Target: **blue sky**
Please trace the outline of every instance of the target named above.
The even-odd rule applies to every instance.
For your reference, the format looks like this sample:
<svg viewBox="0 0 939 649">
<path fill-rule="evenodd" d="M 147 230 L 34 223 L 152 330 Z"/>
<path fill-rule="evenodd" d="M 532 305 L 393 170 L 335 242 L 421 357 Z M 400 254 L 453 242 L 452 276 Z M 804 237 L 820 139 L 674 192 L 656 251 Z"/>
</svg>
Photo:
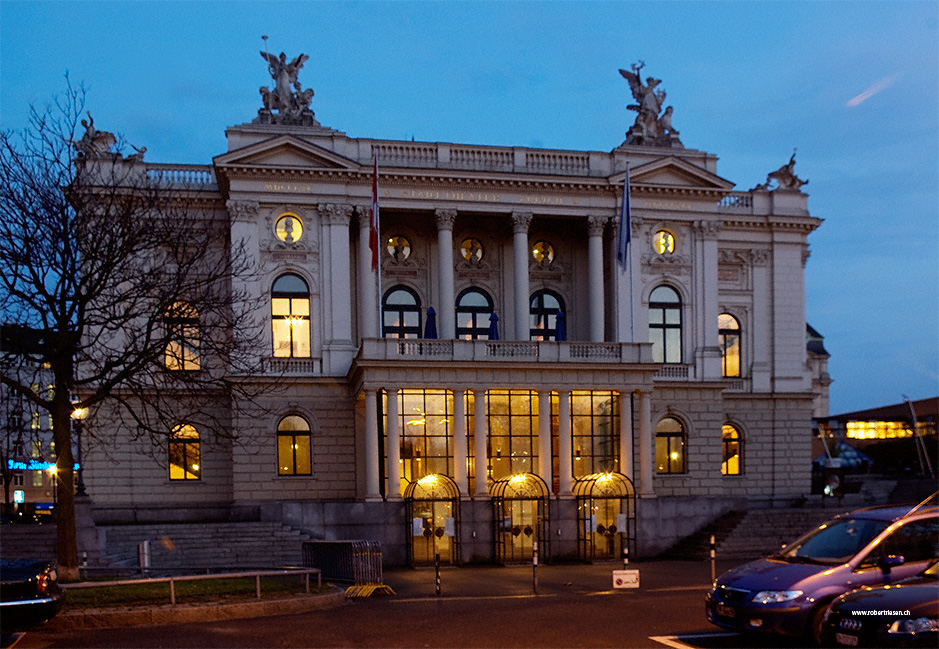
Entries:
<svg viewBox="0 0 939 649">
<path fill-rule="evenodd" d="M 64 88 L 64 74 L 88 87 L 88 106 L 98 128 L 122 134 L 131 145 L 146 146 L 149 161 L 206 164 L 225 149 L 224 127 L 250 121 L 260 106 L 258 87 L 271 84 L 260 50 L 266 34 L 271 52 L 310 56 L 299 76 L 304 88 L 313 88 L 316 119 L 351 136 L 606 151 L 620 144 L 635 115 L 624 107 L 633 100 L 618 70 L 642 59 L 646 73 L 662 79 L 684 146 L 719 155 L 718 173 L 744 191 L 762 181 L 798 148 L 796 174 L 808 180 L 809 207 L 825 224 L 810 236 L 811 254 L 806 270 L 808 321 L 823 334 L 831 359 L 831 412 L 837 413 L 937 395 L 939 386 L 939 2 L 883 2 L 281 2 L 74 2 L 4 0 L 0 5 L 0 127 L 22 128 L 30 102 L 42 106 Z"/>
</svg>

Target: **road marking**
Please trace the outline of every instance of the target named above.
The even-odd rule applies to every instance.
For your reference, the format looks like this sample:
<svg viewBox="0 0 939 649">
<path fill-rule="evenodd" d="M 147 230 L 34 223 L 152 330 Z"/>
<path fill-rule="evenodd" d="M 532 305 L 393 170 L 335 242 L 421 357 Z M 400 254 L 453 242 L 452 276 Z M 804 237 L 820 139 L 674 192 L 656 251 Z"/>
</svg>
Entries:
<svg viewBox="0 0 939 649">
<path fill-rule="evenodd" d="M 682 591 L 699 591 L 706 592 L 711 587 L 709 586 L 684 586 L 668 587 L 651 589 L 647 589 L 646 592 L 659 592 Z"/>
<path fill-rule="evenodd" d="M 530 599 L 539 598 L 556 597 L 556 594 L 547 594 L 541 595 L 527 594 L 525 595 L 506 595 L 502 596 L 498 595 L 488 596 L 427 596 L 404 598 L 392 598 L 388 601 L 397 602 L 416 602 L 439 601 L 466 601 L 489 600 L 522 599 Z"/>
<path fill-rule="evenodd" d="M 680 641 L 679 638 L 690 639 L 707 638 L 733 637 L 740 634 L 732 632 L 707 632 L 709 633 L 688 634 L 665 636 L 650 636 L 649 639 L 653 641 L 672 648 L 673 649 L 698 649 L 692 645 L 686 644 Z"/>
</svg>

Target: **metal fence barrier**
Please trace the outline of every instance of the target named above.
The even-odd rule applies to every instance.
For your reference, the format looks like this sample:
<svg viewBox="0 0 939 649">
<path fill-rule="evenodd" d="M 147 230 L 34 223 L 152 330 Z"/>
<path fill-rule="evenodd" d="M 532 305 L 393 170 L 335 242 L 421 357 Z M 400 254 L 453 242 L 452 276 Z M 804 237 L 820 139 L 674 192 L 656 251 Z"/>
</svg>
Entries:
<svg viewBox="0 0 939 649">
<path fill-rule="evenodd" d="M 319 568 L 324 579 L 353 583 L 346 591 L 348 597 L 366 597 L 375 593 L 394 595 L 394 591 L 388 586 L 383 584 L 381 544 L 376 541 L 354 540 L 344 541 L 320 541 L 304 542 L 302 547 L 304 567 Z"/>
</svg>

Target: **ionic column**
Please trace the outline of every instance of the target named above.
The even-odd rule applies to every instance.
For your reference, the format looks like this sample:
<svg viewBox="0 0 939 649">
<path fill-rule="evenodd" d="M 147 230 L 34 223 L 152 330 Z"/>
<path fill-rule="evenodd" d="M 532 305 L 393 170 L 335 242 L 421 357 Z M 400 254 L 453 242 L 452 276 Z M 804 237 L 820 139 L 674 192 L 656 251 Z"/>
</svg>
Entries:
<svg viewBox="0 0 939 649">
<path fill-rule="evenodd" d="M 373 389 L 364 389 L 365 407 L 365 445 L 366 501 L 380 501 L 381 497 L 379 481 L 379 457 L 378 432 L 377 391 Z"/>
<path fill-rule="evenodd" d="M 640 482 L 639 491 L 639 496 L 653 496 L 654 454 L 651 420 L 651 393 L 647 391 L 640 391 L 639 424 L 639 450 L 640 454 L 639 471 Z"/>
<path fill-rule="evenodd" d="M 438 334 L 441 339 L 455 339 L 455 306 L 454 283 L 453 244 L 453 227 L 457 213 L 456 210 L 437 209 L 435 213 L 438 232 L 438 303 L 437 310 L 439 321 L 439 329 Z"/>
<path fill-rule="evenodd" d="M 370 223 L 370 208 L 358 206 L 356 210 L 358 216 L 359 230 L 358 271 L 358 303 L 360 330 L 360 338 L 376 338 L 380 336 L 378 325 L 379 320 L 378 307 L 376 274 L 371 268 L 371 261 L 372 253 L 369 245 Z M 381 254 L 379 254 L 379 264 L 381 259 Z"/>
<path fill-rule="evenodd" d="M 620 419 L 620 464 L 619 468 L 620 472 L 628 477 L 635 483 L 633 479 L 633 457 L 632 434 L 632 407 L 630 394 L 627 392 L 618 392 Z"/>
<path fill-rule="evenodd" d="M 488 472 L 488 454 L 487 450 L 488 434 L 488 422 L 486 413 L 485 390 L 473 390 L 474 400 L 474 433 L 475 451 L 474 455 L 475 475 L 475 497 L 489 497 L 487 480 Z"/>
<path fill-rule="evenodd" d="M 551 490 L 553 485 L 552 464 L 553 457 L 552 453 L 551 418 L 551 391 L 538 391 L 538 449 L 539 459 L 538 474 L 546 483 Z"/>
<path fill-rule="evenodd" d="M 397 500 L 401 498 L 401 467 L 400 460 L 401 438 L 401 430 L 399 412 L 399 390 L 390 388 L 387 392 L 387 416 L 386 427 L 387 449 L 387 471 L 388 487 L 386 493 L 386 500 Z"/>
<path fill-rule="evenodd" d="M 560 497 L 571 497 L 573 479 L 572 474 L 572 441 L 570 391 L 564 390 L 559 390 L 559 475 Z"/>
<path fill-rule="evenodd" d="M 530 340 L 530 307 L 528 230 L 532 217 L 532 213 L 512 212 L 513 230 L 514 282 L 515 322 L 515 340 Z"/>
<path fill-rule="evenodd" d="M 466 391 L 461 389 L 453 389 L 453 410 L 454 424 L 453 428 L 454 438 L 454 479 L 460 491 L 461 496 L 468 496 L 467 465 L 467 451 L 466 416 L 465 407 Z"/>
<path fill-rule="evenodd" d="M 603 216 L 589 216 L 588 221 L 588 273 L 590 328 L 590 342 L 603 342 L 605 325 L 604 316 L 603 246 L 602 245 L 604 228 L 608 219 Z"/>
</svg>

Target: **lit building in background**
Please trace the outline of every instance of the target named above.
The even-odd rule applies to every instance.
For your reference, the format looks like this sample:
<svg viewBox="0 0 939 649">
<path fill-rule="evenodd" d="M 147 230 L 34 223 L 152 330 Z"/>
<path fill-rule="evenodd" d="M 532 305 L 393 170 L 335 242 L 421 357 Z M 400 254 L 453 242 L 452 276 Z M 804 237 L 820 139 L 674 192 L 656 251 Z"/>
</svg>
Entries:
<svg viewBox="0 0 939 649">
<path fill-rule="evenodd" d="M 814 382 L 807 357 L 804 277 L 809 235 L 822 222 L 810 215 L 792 159 L 751 191 L 739 191 L 717 172 L 717 155 L 684 147 L 669 121 L 649 112 L 651 90 L 630 81 L 634 94 L 650 93 L 624 143 L 606 152 L 352 138 L 317 123 L 299 84 L 267 94 L 255 121 L 227 128 L 228 148 L 207 165 L 145 164 L 148 174 L 194 191 L 261 271 L 258 280 L 231 289 L 250 292 L 263 306 L 240 316 L 261 323 L 266 343 L 255 351 L 255 373 L 238 380 L 282 383 L 257 417 L 230 417 L 240 444 L 210 444 L 195 421 L 181 421 L 168 432 L 167 461 L 154 460 L 152 448 L 121 434 L 113 448 L 87 448 L 85 476 L 98 525 L 223 519 L 277 521 L 320 539 L 379 539 L 389 563 L 427 563 L 436 553 L 449 562 L 530 560 L 536 542 L 543 557 L 619 558 L 624 548 L 649 557 L 731 509 L 788 504 L 809 491 L 813 400 L 827 398 L 827 370 Z M 199 304 L 176 304 L 167 312 L 166 325 L 178 334 L 165 358 L 173 371 L 198 372 L 209 363 L 199 345 Z M 370 246 L 373 172 L 376 158 L 380 225 L 376 272 Z"/>
</svg>

